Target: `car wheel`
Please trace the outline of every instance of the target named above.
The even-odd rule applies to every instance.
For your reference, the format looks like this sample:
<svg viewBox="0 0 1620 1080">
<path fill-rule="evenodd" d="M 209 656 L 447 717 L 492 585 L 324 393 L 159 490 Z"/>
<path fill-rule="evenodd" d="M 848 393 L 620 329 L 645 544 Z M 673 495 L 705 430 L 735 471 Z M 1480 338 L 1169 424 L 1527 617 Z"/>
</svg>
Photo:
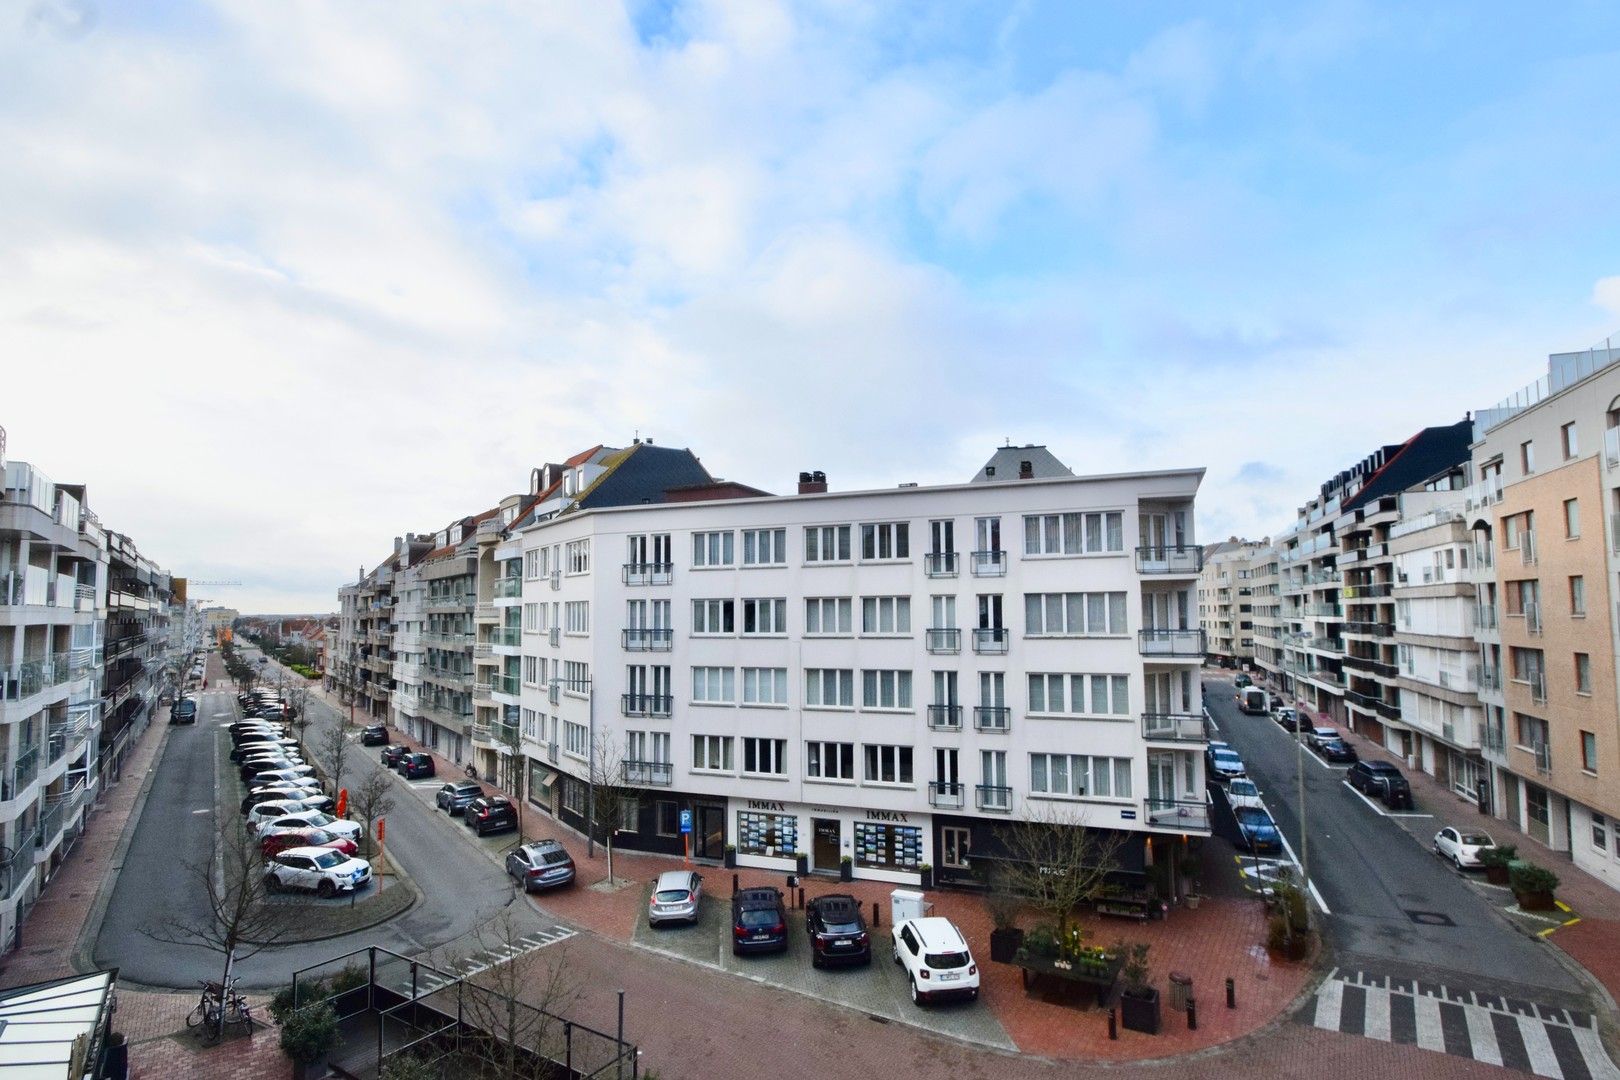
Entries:
<svg viewBox="0 0 1620 1080">
<path fill-rule="evenodd" d="M 911 998 L 914 1004 L 921 1007 L 926 1003 L 924 997 L 919 991 L 915 979 L 908 979 Z"/>
<path fill-rule="evenodd" d="M 283 887 L 281 881 L 276 875 L 272 874 L 267 877 L 266 882 L 266 888 L 268 892 L 275 893 L 279 893 Z"/>
<path fill-rule="evenodd" d="M 1463 870 L 1463 866 L 1460 860 L 1460 855 L 1455 855 L 1454 853 L 1452 859 L 1454 866 L 1458 873 L 1462 873 Z"/>
<path fill-rule="evenodd" d="M 901 963 L 901 959 L 896 946 L 892 950 L 892 957 L 893 963 L 898 967 Z"/>
<path fill-rule="evenodd" d="M 316 891 L 319 896 L 324 899 L 331 899 L 336 893 L 336 887 L 332 881 L 328 879 L 323 879 L 319 884 Z"/>
<path fill-rule="evenodd" d="M 1444 856 L 1438 843 L 1435 843 L 1432 848 L 1433 854 L 1439 857 L 1444 857 Z"/>
</svg>

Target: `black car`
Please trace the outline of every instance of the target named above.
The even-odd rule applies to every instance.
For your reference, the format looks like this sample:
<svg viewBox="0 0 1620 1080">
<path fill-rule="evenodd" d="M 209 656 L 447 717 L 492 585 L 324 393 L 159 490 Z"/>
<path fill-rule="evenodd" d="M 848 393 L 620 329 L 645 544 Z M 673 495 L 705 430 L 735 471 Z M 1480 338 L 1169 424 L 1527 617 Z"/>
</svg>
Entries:
<svg viewBox="0 0 1620 1080">
<path fill-rule="evenodd" d="M 460 781 L 443 785 L 436 795 L 436 805 L 453 816 L 462 814 L 470 803 L 483 795 L 482 785 L 472 781 Z"/>
<path fill-rule="evenodd" d="M 380 746 L 388 744 L 388 733 L 386 725 L 372 725 L 364 728 L 359 739 L 362 746 Z"/>
<path fill-rule="evenodd" d="M 854 897 L 843 894 L 831 894 L 811 900 L 806 907 L 806 926 L 812 949 L 812 965 L 818 968 L 831 964 L 869 964 L 871 960 L 870 940 L 860 903 Z"/>
<path fill-rule="evenodd" d="M 1371 797 L 1380 799 L 1393 809 L 1411 809 L 1413 804 L 1409 782 L 1396 766 L 1384 761 L 1369 760 L 1356 762 L 1347 772 L 1346 780 L 1352 787 Z"/>
<path fill-rule="evenodd" d="M 256 754 L 273 753 L 285 753 L 289 750 L 296 750 L 296 741 L 279 738 L 258 738 L 237 743 L 228 755 L 233 763 L 239 763 Z"/>
<path fill-rule="evenodd" d="M 197 705 L 195 699 L 182 698 L 171 707 L 170 724 L 192 724 L 196 723 Z"/>
<path fill-rule="evenodd" d="M 400 759 L 409 752 L 409 748 L 404 745 L 385 745 L 381 752 L 381 762 L 386 768 L 396 768 Z"/>
<path fill-rule="evenodd" d="M 565 847 L 555 839 L 544 839 L 531 844 L 517 846 L 508 853 L 506 860 L 507 871 L 527 892 L 572 883 L 575 878 L 575 864 Z"/>
<path fill-rule="evenodd" d="M 733 953 L 737 955 L 756 952 L 783 952 L 788 948 L 786 911 L 781 891 L 773 887 L 743 888 L 732 897 Z"/>
<path fill-rule="evenodd" d="M 400 758 L 399 767 L 400 773 L 407 779 L 429 778 L 435 776 L 436 772 L 433 758 L 430 754 L 418 752 L 404 755 Z"/>
<path fill-rule="evenodd" d="M 464 823 L 473 829 L 476 835 L 482 836 L 488 833 L 518 829 L 517 811 L 508 799 L 500 796 L 480 796 L 467 804 L 464 813 Z"/>
<path fill-rule="evenodd" d="M 1354 749 L 1342 741 L 1343 740 L 1321 740 L 1316 747 L 1317 753 L 1326 761 L 1333 763 L 1353 763 L 1357 761 L 1358 757 Z"/>
</svg>

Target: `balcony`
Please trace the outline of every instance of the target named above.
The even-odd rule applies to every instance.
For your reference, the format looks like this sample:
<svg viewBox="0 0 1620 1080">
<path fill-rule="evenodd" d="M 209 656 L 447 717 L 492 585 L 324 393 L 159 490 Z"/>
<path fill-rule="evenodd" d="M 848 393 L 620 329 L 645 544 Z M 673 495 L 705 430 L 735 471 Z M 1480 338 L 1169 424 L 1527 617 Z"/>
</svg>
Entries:
<svg viewBox="0 0 1620 1080">
<path fill-rule="evenodd" d="M 1504 755 L 1506 750 L 1505 731 L 1500 728 L 1488 726 L 1481 729 L 1481 746 L 1487 752 L 1499 755 Z"/>
<path fill-rule="evenodd" d="M 432 596 L 427 598 L 424 606 L 429 609 L 437 610 L 454 609 L 472 609 L 476 604 L 477 600 L 474 593 L 455 593 Z"/>
<path fill-rule="evenodd" d="M 1479 670 L 1479 676 L 1478 681 L 1480 690 L 1500 691 L 1501 687 L 1500 669 L 1489 666 L 1482 666 Z"/>
<path fill-rule="evenodd" d="M 1523 611 L 1526 633 L 1537 636 L 1542 634 L 1543 627 L 1538 604 L 1533 602 L 1524 605 Z"/>
<path fill-rule="evenodd" d="M 1204 632 L 1200 629 L 1146 628 L 1138 631 L 1139 651 L 1143 657 L 1172 657 L 1202 660 L 1205 650 Z"/>
<path fill-rule="evenodd" d="M 1202 714 L 1182 713 L 1143 713 L 1141 717 L 1144 738 L 1149 741 L 1160 742 L 1168 741 L 1190 743 L 1203 743 L 1209 741 Z"/>
<path fill-rule="evenodd" d="M 925 631 L 925 639 L 927 651 L 934 654 L 954 654 L 960 652 L 960 642 L 961 630 L 956 628 L 930 628 Z"/>
<path fill-rule="evenodd" d="M 1395 629 L 1391 625 L 1382 623 L 1361 621 L 1348 621 L 1343 624 L 1342 630 L 1345 635 L 1387 638 L 1393 637 Z"/>
<path fill-rule="evenodd" d="M 1537 565 L 1538 559 L 1535 538 L 1533 533 L 1526 532 L 1521 535 L 1520 542 L 1520 551 L 1522 564 L 1527 567 Z"/>
<path fill-rule="evenodd" d="M 1546 704 L 1547 698 L 1544 674 L 1541 670 L 1530 670 L 1527 681 L 1532 702 L 1536 704 Z"/>
<path fill-rule="evenodd" d="M 517 747 L 521 740 L 519 728 L 516 724 L 494 721 L 489 726 L 492 740 L 499 744 L 508 747 Z"/>
<path fill-rule="evenodd" d="M 924 555 L 924 568 L 926 576 L 934 578 L 958 577 L 958 555 L 954 552 L 933 552 Z"/>
<path fill-rule="evenodd" d="M 974 652 L 979 654 L 996 655 L 1008 653 L 1010 642 L 1010 629 L 1003 627 L 984 627 L 974 629 Z"/>
<path fill-rule="evenodd" d="M 664 694 L 642 694 L 626 693 L 621 696 L 621 713 L 627 717 L 670 717 L 672 713 L 672 695 Z"/>
<path fill-rule="evenodd" d="M 1006 786 L 984 785 L 976 785 L 976 806 L 980 811 L 1009 813 L 1012 808 L 1012 789 Z"/>
<path fill-rule="evenodd" d="M 930 729 L 938 731 L 960 731 L 962 724 L 962 706 L 953 704 L 929 704 L 927 721 Z"/>
<path fill-rule="evenodd" d="M 984 550 L 971 552 L 971 571 L 974 577 L 1006 576 L 1007 568 L 1007 553 L 1003 550 Z"/>
<path fill-rule="evenodd" d="M 556 648 L 560 646 L 560 640 L 561 634 L 560 627 L 551 627 L 548 631 L 548 643 L 549 647 Z"/>
<path fill-rule="evenodd" d="M 11 784 L 10 792 L 4 797 L 12 798 L 29 786 L 37 777 L 40 757 L 39 747 L 34 747 L 19 756 L 8 778 Z"/>
<path fill-rule="evenodd" d="M 1314 603 L 1305 605 L 1301 609 L 1305 615 L 1320 618 L 1343 619 L 1343 607 L 1338 604 Z"/>
<path fill-rule="evenodd" d="M 502 576 L 493 580 L 492 596 L 496 599 L 506 599 L 521 598 L 523 594 L 522 578 L 514 576 Z"/>
<path fill-rule="evenodd" d="M 426 645 L 436 647 L 464 650 L 473 643 L 473 635 L 469 632 L 450 632 L 434 631 L 421 634 L 421 642 Z"/>
<path fill-rule="evenodd" d="M 673 578 L 673 564 L 666 562 L 661 563 L 625 563 L 622 567 L 622 579 L 624 584 L 632 586 L 669 585 Z M 553 588 L 561 587 L 554 577 Z"/>
<path fill-rule="evenodd" d="M 628 628 L 621 631 L 622 646 L 625 651 L 668 651 L 672 650 L 673 631 L 669 629 Z"/>
<path fill-rule="evenodd" d="M 1347 585 L 1341 586 L 1341 597 L 1346 600 L 1359 600 L 1391 597 L 1393 593 L 1394 584 L 1389 582 L 1367 584 Z M 1425 567 L 1425 583 L 1430 583 L 1426 580 L 1433 567 Z"/>
<path fill-rule="evenodd" d="M 491 674 L 485 683 L 480 685 L 480 689 L 484 689 L 489 692 L 510 695 L 516 695 L 520 693 L 521 689 L 519 676 L 512 674 Z"/>
<path fill-rule="evenodd" d="M 1154 828 L 1186 832 L 1207 832 L 1211 829 L 1209 807 L 1206 800 L 1151 797 L 1143 799 L 1144 814 L 1147 824 Z"/>
<path fill-rule="evenodd" d="M 929 783 L 929 802 L 932 807 L 944 809 L 963 809 L 965 801 L 965 794 L 964 785 L 960 783 L 951 783 L 934 781 Z"/>
<path fill-rule="evenodd" d="M 672 763 L 626 759 L 621 762 L 621 777 L 626 784 L 644 786 L 668 786 L 672 784 L 673 770 Z"/>
<path fill-rule="evenodd" d="M 560 570 L 554 570 L 549 576 L 550 588 L 554 591 L 560 591 L 561 587 L 561 580 L 562 576 Z"/>
<path fill-rule="evenodd" d="M 1203 565 L 1202 546 L 1179 544 L 1175 545 L 1152 545 L 1135 548 L 1136 568 L 1138 573 L 1148 575 L 1196 576 L 1201 570 Z"/>
<path fill-rule="evenodd" d="M 982 706 L 974 706 L 975 729 L 984 732 L 1007 732 L 1010 728 L 1010 708 L 1005 706 Z"/>
<path fill-rule="evenodd" d="M 1495 605 L 1482 605 L 1475 607 L 1475 627 L 1481 629 L 1498 629 L 1498 615 Z"/>
</svg>

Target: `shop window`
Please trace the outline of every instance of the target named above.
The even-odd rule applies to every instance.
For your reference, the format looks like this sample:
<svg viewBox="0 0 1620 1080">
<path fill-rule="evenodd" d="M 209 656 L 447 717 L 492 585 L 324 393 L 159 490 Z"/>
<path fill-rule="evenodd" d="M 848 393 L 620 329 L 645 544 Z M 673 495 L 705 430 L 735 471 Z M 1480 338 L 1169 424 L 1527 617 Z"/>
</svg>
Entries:
<svg viewBox="0 0 1620 1080">
<path fill-rule="evenodd" d="M 855 845 L 854 859 L 857 866 L 864 868 L 915 872 L 920 868 L 922 861 L 922 828 L 884 823 L 858 822 L 854 825 Z"/>
<path fill-rule="evenodd" d="M 739 812 L 737 819 L 737 854 L 771 857 L 789 857 L 797 853 L 797 817 L 793 815 L 747 812 Z"/>
<path fill-rule="evenodd" d="M 656 834 L 663 837 L 674 837 L 679 835 L 679 815 L 677 802 L 661 800 L 656 803 Z"/>
</svg>

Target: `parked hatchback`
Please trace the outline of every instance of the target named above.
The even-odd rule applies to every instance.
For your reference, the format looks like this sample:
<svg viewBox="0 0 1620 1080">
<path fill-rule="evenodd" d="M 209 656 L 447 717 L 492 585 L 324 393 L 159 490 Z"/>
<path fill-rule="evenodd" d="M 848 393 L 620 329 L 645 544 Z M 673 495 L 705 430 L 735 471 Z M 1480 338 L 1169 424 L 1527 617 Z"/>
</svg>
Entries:
<svg viewBox="0 0 1620 1080">
<path fill-rule="evenodd" d="M 441 809 L 452 815 L 460 815 L 472 801 L 483 795 L 482 786 L 476 782 L 468 781 L 461 781 L 444 784 L 436 794 L 436 804 Z"/>
<path fill-rule="evenodd" d="M 325 848 L 300 847 L 284 850 L 272 857 L 266 871 L 266 885 L 270 890 L 295 889 L 313 890 L 323 897 L 331 897 L 339 892 L 358 889 L 370 881 L 371 868 L 365 861 Z"/>
<path fill-rule="evenodd" d="M 380 759 L 383 766 L 391 768 L 396 767 L 400 758 L 410 751 L 405 745 L 392 744 L 383 747 L 380 753 Z"/>
<path fill-rule="evenodd" d="M 698 922 L 702 883 L 701 875 L 690 871 L 666 871 L 657 878 L 649 903 L 648 915 L 649 925 L 656 926 L 662 923 L 676 921 L 694 923 Z"/>
<path fill-rule="evenodd" d="M 434 761 L 430 754 L 420 752 L 404 755 L 400 760 L 399 771 L 407 779 L 432 778 L 436 772 Z"/>
<path fill-rule="evenodd" d="M 1257 854 L 1281 850 L 1281 836 L 1272 818 L 1264 809 L 1253 807 L 1241 807 L 1234 810 L 1237 827 L 1245 847 L 1251 852 Z"/>
<path fill-rule="evenodd" d="M 1236 777 L 1245 775 L 1245 767 L 1237 754 L 1230 750 L 1212 750 L 1208 755 L 1208 771 L 1213 778 L 1219 781 L 1224 781 Z"/>
<path fill-rule="evenodd" d="M 553 838 L 516 847 L 507 854 L 506 870 L 527 892 L 564 885 L 574 881 L 576 870 L 574 862 L 564 846 Z"/>
<path fill-rule="evenodd" d="M 980 979 L 976 964 L 961 932 L 947 919 L 940 916 L 903 920 L 891 930 L 894 960 L 906 973 L 913 1002 L 920 1006 L 951 997 L 974 999 L 978 996 Z"/>
<path fill-rule="evenodd" d="M 1357 761 L 1357 755 L 1354 749 L 1340 739 L 1324 739 L 1318 742 L 1316 749 L 1320 757 L 1327 762 L 1337 764 L 1349 764 Z"/>
<path fill-rule="evenodd" d="M 737 955 L 760 952 L 780 952 L 788 949 L 786 910 L 781 891 L 773 887 L 740 888 L 732 897 L 733 954 Z"/>
<path fill-rule="evenodd" d="M 500 796 L 481 796 L 468 803 L 464 812 L 464 823 L 473 829 L 476 835 L 481 836 L 494 832 L 516 829 L 518 825 L 516 809 L 508 799 Z"/>
<path fill-rule="evenodd" d="M 367 727 L 361 732 L 360 741 L 362 746 L 380 746 L 388 744 L 388 733 L 385 725 L 372 725 Z"/>
<path fill-rule="evenodd" d="M 1446 827 L 1439 831 L 1434 838 L 1433 848 L 1436 854 L 1451 861 L 1458 870 L 1482 867 L 1481 854 L 1496 847 L 1492 837 L 1483 831 L 1458 829 L 1454 827 Z"/>
<path fill-rule="evenodd" d="M 831 894 L 811 900 L 806 907 L 806 927 L 811 946 L 813 966 L 818 968 L 834 964 L 869 964 L 871 959 L 870 939 L 860 903 L 852 896 L 844 894 Z"/>
</svg>

